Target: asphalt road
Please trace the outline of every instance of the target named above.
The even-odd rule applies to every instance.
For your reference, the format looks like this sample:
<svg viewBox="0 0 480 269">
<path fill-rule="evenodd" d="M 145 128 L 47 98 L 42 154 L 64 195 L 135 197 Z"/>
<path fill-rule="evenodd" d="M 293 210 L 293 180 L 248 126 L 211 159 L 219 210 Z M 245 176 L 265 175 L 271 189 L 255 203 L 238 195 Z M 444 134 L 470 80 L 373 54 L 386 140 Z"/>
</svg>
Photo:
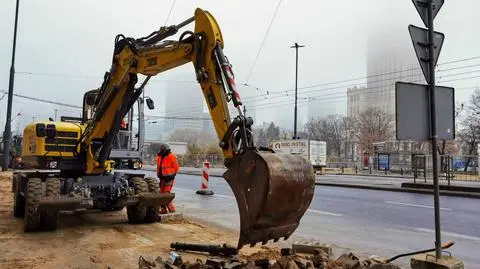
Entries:
<svg viewBox="0 0 480 269">
<path fill-rule="evenodd" d="M 333 245 L 358 251 L 385 256 L 393 256 L 400 253 L 434 247 L 434 235 L 433 200 L 431 195 L 357 189 L 317 186 L 314 198 L 308 211 L 293 237 L 300 238 L 325 241 Z M 455 246 L 451 249 L 452 254 L 465 262 L 465 268 L 475 268 L 480 262 L 480 201 L 476 199 L 453 197 L 441 197 L 441 211 L 442 241 L 452 240 L 456 242 Z M 174 185 L 175 199 L 177 206 L 187 214 L 204 219 L 210 220 L 222 225 L 235 229 L 239 228 L 238 211 L 234 197 L 226 182 L 221 178 L 210 178 L 210 188 L 216 195 L 207 197 L 194 194 L 200 188 L 200 176 L 178 175 Z M 409 258 L 401 260 L 404 265 L 408 264 Z"/>
</svg>

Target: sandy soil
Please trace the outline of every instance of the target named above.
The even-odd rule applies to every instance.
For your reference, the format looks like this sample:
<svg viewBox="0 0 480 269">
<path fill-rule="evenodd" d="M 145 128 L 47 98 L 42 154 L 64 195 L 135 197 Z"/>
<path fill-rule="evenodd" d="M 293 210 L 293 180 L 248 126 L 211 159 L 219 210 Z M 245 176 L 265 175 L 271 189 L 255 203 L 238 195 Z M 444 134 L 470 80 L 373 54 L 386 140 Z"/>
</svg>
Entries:
<svg viewBox="0 0 480 269">
<path fill-rule="evenodd" d="M 23 219 L 14 218 L 12 211 L 13 205 L 12 201 L 13 197 L 11 190 L 11 173 L 0 173 L 0 268 L 125 268 L 138 268 L 138 260 L 140 255 L 151 258 L 159 256 L 165 258 L 170 250 L 170 243 L 179 241 L 192 243 L 219 244 L 227 243 L 235 246 L 238 239 L 236 232 L 228 230 L 209 224 L 191 220 L 182 221 L 178 223 L 133 225 L 128 224 L 125 211 L 115 212 L 89 213 L 60 215 L 57 231 L 28 234 L 23 232 Z M 258 256 L 259 250 L 269 256 L 271 249 L 259 247 L 253 248 L 244 247 L 241 253 L 243 257 L 253 255 Z M 190 253 L 180 253 L 185 260 L 194 260 L 200 256 Z"/>
</svg>

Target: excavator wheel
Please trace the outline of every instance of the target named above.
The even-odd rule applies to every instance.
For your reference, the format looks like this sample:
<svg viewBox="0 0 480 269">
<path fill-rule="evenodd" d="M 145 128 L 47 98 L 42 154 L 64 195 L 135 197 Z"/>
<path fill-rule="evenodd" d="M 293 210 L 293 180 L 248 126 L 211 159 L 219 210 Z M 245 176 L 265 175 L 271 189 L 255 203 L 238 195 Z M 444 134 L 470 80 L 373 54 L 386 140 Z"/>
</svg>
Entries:
<svg viewBox="0 0 480 269">
<path fill-rule="evenodd" d="M 133 205 L 135 206 L 127 206 L 127 211 L 128 219 L 129 223 L 133 224 L 137 224 L 144 223 L 147 213 L 147 207 L 145 206 Z M 137 177 L 135 177 L 131 179 L 136 196 L 137 195 L 149 192 L 148 191 L 148 186 L 146 182 L 143 178 Z"/>
<path fill-rule="evenodd" d="M 56 230 L 57 227 L 58 211 L 54 210 L 48 210 L 41 214 L 41 227 L 45 230 Z M 46 186 L 46 197 L 50 199 L 58 199 L 60 196 L 60 188 L 61 190 L 60 180 L 57 178 L 49 178 L 45 180 Z"/>
<path fill-rule="evenodd" d="M 310 205 L 313 198 L 315 186 L 315 177 L 312 165 L 304 158 L 297 155 L 276 153 L 254 149 L 249 149 L 245 153 L 233 157 L 224 176 L 235 196 L 239 210 L 240 218 L 240 236 L 238 244 L 238 248 L 248 244 L 252 246 L 259 242 L 266 243 L 272 239 L 276 242 L 281 238 L 288 239 L 298 226 L 301 219 Z"/>
<path fill-rule="evenodd" d="M 158 218 L 159 206 L 149 206 L 147 209 L 146 217 L 145 218 L 145 222 L 149 223 L 153 223 L 157 221 Z M 159 184 L 155 178 L 145 178 L 148 187 L 148 191 L 151 193 L 158 193 L 160 192 L 159 188 Z"/>
<path fill-rule="evenodd" d="M 43 192 L 42 182 L 40 178 L 29 178 L 27 185 L 25 206 L 24 225 L 24 232 L 32 232 L 37 231 L 40 227 L 40 214 L 37 209 L 39 202 Z"/>
</svg>

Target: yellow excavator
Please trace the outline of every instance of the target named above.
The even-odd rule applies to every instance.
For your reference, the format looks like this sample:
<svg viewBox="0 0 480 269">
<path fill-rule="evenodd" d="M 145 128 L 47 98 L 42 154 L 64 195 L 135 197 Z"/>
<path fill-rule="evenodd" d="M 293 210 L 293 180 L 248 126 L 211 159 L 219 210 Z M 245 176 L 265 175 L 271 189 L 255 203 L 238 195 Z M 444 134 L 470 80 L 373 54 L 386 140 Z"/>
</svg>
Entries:
<svg viewBox="0 0 480 269">
<path fill-rule="evenodd" d="M 207 11 L 197 8 L 193 16 L 180 24 L 161 28 L 145 37 L 135 39 L 121 35 L 116 36 L 111 68 L 105 75 L 99 92 L 92 96 L 87 93 L 84 97 L 83 123 L 69 122 L 38 122 L 26 127 L 24 133 L 24 155 L 36 156 L 40 152 L 58 151 L 55 171 L 43 169 L 17 172 L 13 176 L 14 216 L 23 217 L 26 232 L 56 229 L 59 211 L 84 208 L 105 209 L 116 209 L 126 207 L 129 223 L 147 223 L 156 221 L 159 206 L 167 204 L 174 198 L 174 194 L 160 194 L 157 180 L 137 174 L 131 174 L 112 171 L 109 158 L 114 138 L 119 132 L 121 121 L 140 95 L 151 77 L 163 72 L 191 62 L 194 68 L 196 77 L 207 104 L 225 161 L 226 171 L 224 175 L 236 198 L 240 216 L 240 234 L 238 249 L 247 244 L 266 243 L 270 240 L 287 239 L 297 228 L 313 197 L 314 191 L 314 174 L 312 166 L 301 156 L 274 153 L 271 149 L 255 147 L 252 130 L 253 120 L 245 115 L 240 97 L 235 85 L 232 68 L 223 52 L 224 43 L 221 31 L 214 17 Z M 182 32 L 177 40 L 165 40 L 177 34 L 179 30 L 192 22 L 196 23 L 193 31 Z M 239 114 L 231 121 L 228 106 L 231 101 Z M 138 74 L 144 75 L 145 79 L 137 88 Z"/>
</svg>

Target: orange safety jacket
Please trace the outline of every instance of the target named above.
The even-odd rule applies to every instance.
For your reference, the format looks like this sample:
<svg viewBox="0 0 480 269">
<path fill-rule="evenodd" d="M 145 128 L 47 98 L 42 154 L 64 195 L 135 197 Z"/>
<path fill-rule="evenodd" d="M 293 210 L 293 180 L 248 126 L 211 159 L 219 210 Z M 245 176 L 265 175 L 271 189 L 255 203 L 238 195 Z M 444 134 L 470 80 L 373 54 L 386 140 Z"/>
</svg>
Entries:
<svg viewBox="0 0 480 269">
<path fill-rule="evenodd" d="M 164 179 L 169 180 L 174 179 L 175 175 L 178 173 L 179 169 L 179 165 L 176 156 L 172 153 L 170 153 L 166 156 L 157 156 L 157 174 L 160 179 Z"/>
</svg>

